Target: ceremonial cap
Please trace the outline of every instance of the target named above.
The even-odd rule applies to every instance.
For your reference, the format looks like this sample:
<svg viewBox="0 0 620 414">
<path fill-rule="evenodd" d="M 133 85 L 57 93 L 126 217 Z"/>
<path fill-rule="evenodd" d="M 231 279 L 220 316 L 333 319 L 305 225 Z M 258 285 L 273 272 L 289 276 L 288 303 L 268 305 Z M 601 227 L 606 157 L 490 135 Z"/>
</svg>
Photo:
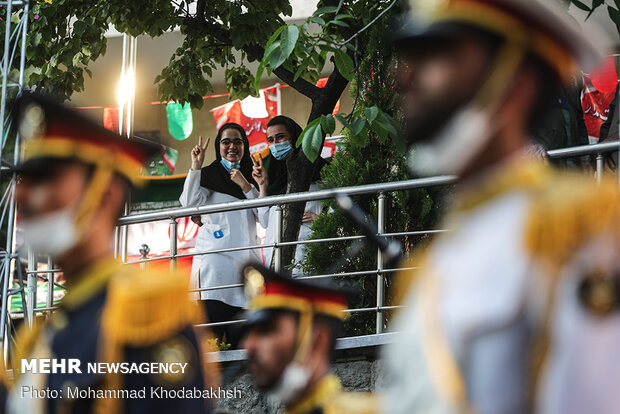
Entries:
<svg viewBox="0 0 620 414">
<path fill-rule="evenodd" d="M 255 264 L 249 264 L 243 268 L 245 292 L 249 302 L 249 309 L 246 316 L 246 325 L 252 325 L 272 319 L 276 315 L 282 312 L 295 312 L 305 315 L 322 315 L 341 320 L 346 319 L 344 311 L 347 307 L 352 292 L 348 290 L 327 283 L 314 280 L 303 280 L 303 278 L 295 278 L 277 273 L 261 265 Z"/>
<path fill-rule="evenodd" d="M 545 63 L 564 81 L 574 74 L 577 68 L 589 68 L 596 64 L 609 49 L 609 39 L 599 33 L 589 30 L 587 35 L 579 25 L 561 6 L 558 1 L 544 0 L 410 0 L 411 10 L 402 29 L 395 38 L 397 45 L 405 46 L 420 40 L 451 38 L 459 35 L 466 29 L 481 30 L 503 38 L 507 43 L 519 46 L 533 54 Z"/>
<path fill-rule="evenodd" d="M 158 146 L 147 141 L 127 138 L 107 129 L 73 110 L 55 102 L 49 98 L 38 94 L 26 92 L 14 101 L 12 114 L 13 122 L 17 127 L 24 144 L 24 153 L 21 163 L 15 168 L 22 173 L 45 173 L 55 161 L 76 161 L 115 173 L 125 178 L 134 185 L 140 183 L 138 179 L 145 161 L 159 150 Z"/>
</svg>

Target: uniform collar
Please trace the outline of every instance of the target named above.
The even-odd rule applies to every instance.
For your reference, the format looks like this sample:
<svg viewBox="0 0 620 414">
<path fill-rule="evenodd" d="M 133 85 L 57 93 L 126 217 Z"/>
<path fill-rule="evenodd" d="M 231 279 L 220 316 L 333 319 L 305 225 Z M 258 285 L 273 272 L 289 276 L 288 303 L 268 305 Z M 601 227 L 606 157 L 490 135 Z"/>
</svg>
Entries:
<svg viewBox="0 0 620 414">
<path fill-rule="evenodd" d="M 310 413 L 315 409 L 321 407 L 337 393 L 341 390 L 341 385 L 337 376 L 333 374 L 329 374 L 320 380 L 318 384 L 295 404 L 286 410 L 286 414 L 299 414 Z"/>
<path fill-rule="evenodd" d="M 89 266 L 79 274 L 77 278 L 78 282 L 69 289 L 67 294 L 64 298 L 61 306 L 66 310 L 74 309 L 86 302 L 99 293 L 106 287 L 108 282 L 120 265 L 116 260 L 111 257 L 106 257 Z"/>
<path fill-rule="evenodd" d="M 475 177 L 462 184 L 461 189 L 457 197 L 456 207 L 457 212 L 466 212 L 474 209 L 486 203 L 491 200 L 501 196 L 510 191 L 517 189 L 525 189 L 538 188 L 551 177 L 550 168 L 546 166 L 541 162 L 525 158 L 522 155 L 514 157 L 507 161 L 486 170 Z"/>
</svg>

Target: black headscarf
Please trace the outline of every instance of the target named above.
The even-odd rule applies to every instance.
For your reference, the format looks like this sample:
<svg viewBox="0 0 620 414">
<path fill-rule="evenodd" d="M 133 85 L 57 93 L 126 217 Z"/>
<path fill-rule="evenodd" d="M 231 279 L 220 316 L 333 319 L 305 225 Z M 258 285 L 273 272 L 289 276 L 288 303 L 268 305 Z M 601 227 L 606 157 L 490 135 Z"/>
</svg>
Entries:
<svg viewBox="0 0 620 414">
<path fill-rule="evenodd" d="M 267 171 L 269 179 L 269 184 L 267 188 L 268 195 L 276 195 L 285 194 L 287 189 L 287 184 L 288 174 L 286 164 L 286 159 L 278 160 L 274 157 L 270 155 Z M 303 129 L 299 124 L 292 119 L 282 115 L 278 115 L 268 122 L 267 127 L 278 125 L 283 125 L 287 130 L 291 137 L 290 144 L 294 147 L 294 152 L 297 152 L 301 149 L 295 148 L 295 144 Z M 325 160 L 320 157 L 317 161 L 312 180 L 314 182 L 320 180 L 320 171 L 325 164 Z"/>
<path fill-rule="evenodd" d="M 221 163 L 220 146 L 221 137 L 224 131 L 228 129 L 234 129 L 240 132 L 243 142 L 244 152 L 240 162 L 240 171 L 249 183 L 253 185 L 257 188 L 258 187 L 252 176 L 252 163 L 249 150 L 249 143 L 244 129 L 239 125 L 235 123 L 227 123 L 220 128 L 214 143 L 216 160 L 209 165 L 201 169 L 201 177 L 200 184 L 201 186 L 220 193 L 227 194 L 239 199 L 244 199 L 246 198 L 241 188 L 230 179 L 230 174 Z"/>
</svg>

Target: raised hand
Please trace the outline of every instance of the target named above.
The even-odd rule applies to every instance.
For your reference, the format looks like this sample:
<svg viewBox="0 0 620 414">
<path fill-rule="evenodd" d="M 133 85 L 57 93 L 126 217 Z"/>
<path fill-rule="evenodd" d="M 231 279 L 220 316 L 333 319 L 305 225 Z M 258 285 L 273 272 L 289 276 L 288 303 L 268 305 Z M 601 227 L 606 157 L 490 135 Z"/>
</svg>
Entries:
<svg viewBox="0 0 620 414">
<path fill-rule="evenodd" d="M 306 210 L 303 215 L 302 220 L 303 223 L 310 223 L 317 219 L 318 217 L 318 215 L 312 211 Z"/>
<path fill-rule="evenodd" d="M 191 150 L 191 170 L 200 170 L 204 161 L 205 156 L 205 152 L 208 147 L 210 141 L 209 137 L 204 145 L 202 145 L 202 136 L 199 136 L 198 144 Z"/>
<path fill-rule="evenodd" d="M 241 188 L 244 193 L 246 193 L 251 190 L 251 186 L 247 180 L 243 175 L 239 169 L 231 169 L 230 176 L 231 180 Z"/>
<path fill-rule="evenodd" d="M 268 175 L 263 163 L 263 159 L 261 154 L 258 154 L 259 159 L 257 162 L 253 156 L 251 157 L 253 164 L 253 169 L 252 176 L 258 185 L 262 194 L 263 186 L 265 189 L 268 185 Z"/>
</svg>

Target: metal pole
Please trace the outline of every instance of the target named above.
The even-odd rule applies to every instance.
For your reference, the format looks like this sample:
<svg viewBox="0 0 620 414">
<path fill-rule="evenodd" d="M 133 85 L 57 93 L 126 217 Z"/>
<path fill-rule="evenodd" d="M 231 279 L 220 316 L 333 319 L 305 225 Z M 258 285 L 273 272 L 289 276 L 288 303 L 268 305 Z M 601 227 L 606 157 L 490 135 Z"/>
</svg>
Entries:
<svg viewBox="0 0 620 414">
<path fill-rule="evenodd" d="M 604 158 L 602 153 L 598 153 L 597 155 L 596 153 L 596 179 L 598 184 L 601 184 L 603 175 L 604 165 Z"/>
<path fill-rule="evenodd" d="M 119 247 L 120 241 L 120 227 L 116 225 L 114 233 L 114 258 L 118 258 L 119 257 L 120 245 Z"/>
<path fill-rule="evenodd" d="M 273 250 L 273 260 L 274 270 L 278 273 L 281 269 L 281 247 L 279 247 L 279 244 L 282 240 L 283 209 L 281 205 L 277 205 L 275 209 L 276 222 L 275 237 L 275 246 Z"/>
<path fill-rule="evenodd" d="M 27 278 L 27 291 L 26 306 L 25 310 L 27 317 L 27 321 L 30 327 L 32 327 L 34 322 L 34 309 L 36 306 L 37 298 L 36 300 L 37 292 L 37 280 L 36 273 L 28 273 Z M 36 253 L 29 249 L 28 252 L 28 270 L 31 271 L 37 270 L 37 258 Z"/>
<path fill-rule="evenodd" d="M 9 69 L 10 51 L 11 25 L 12 3 L 13 2 L 9 1 L 6 8 L 5 23 L 5 33 L 3 58 L 2 77 L 2 98 L 0 104 L 0 133 L 2 134 L 1 138 L 2 142 L 0 146 L 0 159 L 2 156 L 2 150 L 6 141 L 5 121 L 5 117 L 7 94 L 7 88 Z"/>
<path fill-rule="evenodd" d="M 377 248 L 377 297 L 376 304 L 377 302 L 376 325 L 376 333 L 378 334 L 383 332 L 384 321 L 384 317 L 382 309 L 384 305 L 384 277 L 383 273 L 384 267 L 384 259 L 382 250 Z M 378 214 L 377 226 L 378 234 L 380 235 L 385 232 L 385 193 L 380 191 L 378 199 L 378 205 L 377 216 Z"/>
<path fill-rule="evenodd" d="M 127 262 L 128 242 L 128 226 L 126 225 L 121 227 L 120 231 L 121 237 L 121 259 L 122 263 Z M 129 214 L 129 203 L 126 203 L 124 209 L 124 213 L 125 215 Z"/>
<path fill-rule="evenodd" d="M 177 265 L 177 241 L 178 223 L 176 219 L 172 218 L 170 221 L 170 253 L 171 257 L 170 262 L 170 268 L 172 272 L 176 271 Z"/>
<path fill-rule="evenodd" d="M 123 88 L 126 87 L 126 62 L 128 39 L 128 35 L 123 33 L 122 55 L 122 59 L 121 74 L 120 79 L 119 88 Z M 124 110 L 127 99 L 119 100 L 119 134 L 123 135 L 124 117 Z M 125 92 L 118 90 L 120 99 L 120 94 Z"/>
<path fill-rule="evenodd" d="M 130 94 L 128 98 L 127 105 L 127 136 L 130 137 L 133 135 L 134 125 L 135 99 L 135 88 L 136 70 L 137 48 L 137 37 L 131 37 L 130 40 L 129 63 L 129 70 L 128 76 L 130 76 Z"/>
<path fill-rule="evenodd" d="M 54 286 L 55 276 L 53 272 L 49 272 L 47 275 L 47 296 L 46 307 L 50 309 L 53 305 L 54 293 Z M 48 256 L 47 265 L 48 269 L 53 269 L 54 264 L 52 256 Z M 51 310 L 47 312 L 49 318 L 53 315 Z"/>
</svg>

